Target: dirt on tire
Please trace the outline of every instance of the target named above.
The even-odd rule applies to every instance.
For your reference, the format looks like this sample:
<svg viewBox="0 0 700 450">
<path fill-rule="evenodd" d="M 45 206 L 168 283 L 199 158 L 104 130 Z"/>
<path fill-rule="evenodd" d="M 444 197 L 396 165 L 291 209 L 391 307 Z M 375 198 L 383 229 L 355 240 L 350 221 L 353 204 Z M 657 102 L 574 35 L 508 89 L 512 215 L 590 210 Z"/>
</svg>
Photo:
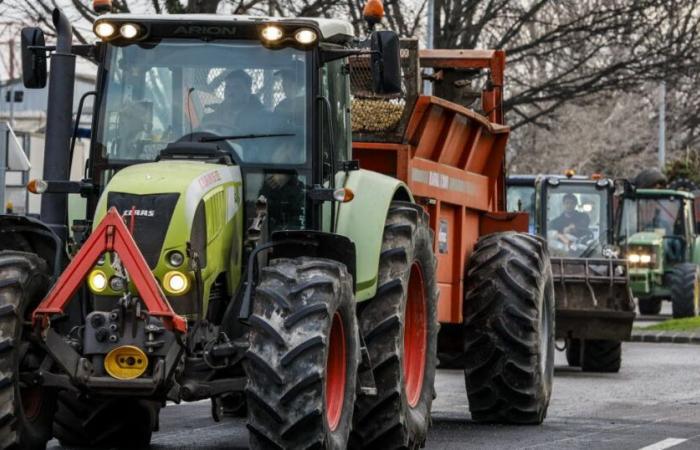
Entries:
<svg viewBox="0 0 700 450">
<path fill-rule="evenodd" d="M 350 448 L 417 448 L 424 444 L 430 422 L 430 410 L 434 395 L 434 381 L 437 362 L 437 309 L 436 260 L 432 250 L 433 236 L 428 226 L 428 217 L 420 206 L 406 202 L 393 202 L 390 207 L 384 229 L 378 276 L 378 286 L 376 296 L 359 306 L 359 326 L 373 366 L 372 374 L 377 388 L 377 395 L 358 395 L 355 408 L 354 426 Z M 404 340 L 412 315 L 411 311 L 418 294 L 413 291 L 417 277 L 422 279 L 421 294 L 424 310 L 424 359 L 422 363 L 422 380 L 416 380 L 416 372 L 409 368 L 412 351 L 408 346 L 416 344 Z"/>
<path fill-rule="evenodd" d="M 545 242 L 541 238 L 524 233 L 506 232 L 484 236 L 477 243 L 469 261 L 464 308 L 465 336 L 465 381 L 472 418 L 477 421 L 495 423 L 538 424 L 544 420 L 550 400 L 554 367 L 554 295 L 551 266 Z"/>
<path fill-rule="evenodd" d="M 356 387 L 356 378 L 360 349 L 351 277 L 344 265 L 335 261 L 319 258 L 300 257 L 292 259 L 282 258 L 273 260 L 270 265 L 262 269 L 249 322 L 251 328 L 245 366 L 248 378 L 246 393 L 248 412 L 249 443 L 252 449 L 304 449 L 309 448 L 346 449 L 349 438 Z M 344 346 L 336 338 L 342 329 Z"/>
<path fill-rule="evenodd" d="M 45 353 L 34 345 L 28 345 L 28 336 L 31 331 L 29 326 L 31 313 L 48 291 L 49 285 L 48 267 L 45 261 L 35 254 L 12 251 L 1 251 L 0 256 L 0 396 L 3 400 L 0 406 L 0 449 L 44 449 L 51 436 L 51 425 L 55 409 L 55 393 L 41 387 L 21 388 L 18 382 L 21 372 L 30 372 L 38 369 Z"/>
</svg>

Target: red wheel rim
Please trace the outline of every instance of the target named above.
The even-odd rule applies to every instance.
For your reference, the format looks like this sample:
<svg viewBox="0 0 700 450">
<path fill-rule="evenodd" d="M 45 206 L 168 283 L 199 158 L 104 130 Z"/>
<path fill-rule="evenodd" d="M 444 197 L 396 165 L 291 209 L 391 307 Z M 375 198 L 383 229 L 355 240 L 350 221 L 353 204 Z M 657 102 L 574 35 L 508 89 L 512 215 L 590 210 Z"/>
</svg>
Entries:
<svg viewBox="0 0 700 450">
<path fill-rule="evenodd" d="M 343 325 L 340 314 L 336 312 L 333 318 L 331 330 L 326 369 L 326 416 L 329 427 L 331 431 L 335 431 L 340 421 L 342 415 L 346 382 L 346 343 Z"/>
<path fill-rule="evenodd" d="M 20 388 L 21 400 L 25 418 L 31 422 L 38 416 L 41 410 L 42 402 L 42 391 L 40 387 L 32 387 L 28 388 Z"/>
<path fill-rule="evenodd" d="M 426 356 L 427 338 L 426 306 L 424 284 L 421 269 L 417 262 L 412 265 L 408 286 L 407 299 L 405 318 L 404 343 L 404 359 L 403 363 L 405 387 L 408 402 L 411 407 L 415 407 L 420 399 L 424 377 Z"/>
</svg>

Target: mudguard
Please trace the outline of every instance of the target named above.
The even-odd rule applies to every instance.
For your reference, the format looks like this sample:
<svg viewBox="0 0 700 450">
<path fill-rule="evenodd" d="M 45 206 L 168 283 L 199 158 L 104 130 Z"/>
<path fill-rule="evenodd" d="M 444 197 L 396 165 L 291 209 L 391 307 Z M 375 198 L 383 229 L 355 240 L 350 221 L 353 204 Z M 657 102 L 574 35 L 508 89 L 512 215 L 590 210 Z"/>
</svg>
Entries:
<svg viewBox="0 0 700 450">
<path fill-rule="evenodd" d="M 16 215 L 0 215 L 0 250 L 17 250 L 36 254 L 46 261 L 52 272 L 54 281 L 60 274 L 64 262 L 68 260 L 62 241 L 45 223 L 31 217 Z"/>
<path fill-rule="evenodd" d="M 372 298 L 376 294 L 378 268 L 385 222 L 390 205 L 393 200 L 414 201 L 407 186 L 400 180 L 377 173 L 365 170 L 350 171 L 343 183 L 337 183 L 337 186 L 343 186 L 352 190 L 355 198 L 350 202 L 339 204 L 337 218 L 336 233 L 347 237 L 356 244 L 356 302 L 364 301 Z"/>
</svg>

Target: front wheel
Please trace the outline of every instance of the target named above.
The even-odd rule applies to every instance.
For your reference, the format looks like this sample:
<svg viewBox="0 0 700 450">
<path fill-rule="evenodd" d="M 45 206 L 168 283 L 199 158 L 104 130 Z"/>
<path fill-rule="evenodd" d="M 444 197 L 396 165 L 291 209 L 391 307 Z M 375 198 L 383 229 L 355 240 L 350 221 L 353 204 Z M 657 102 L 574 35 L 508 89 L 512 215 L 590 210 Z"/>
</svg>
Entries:
<svg viewBox="0 0 700 450">
<path fill-rule="evenodd" d="M 0 448 L 35 449 L 44 449 L 51 436 L 52 422 L 55 409 L 55 393 L 40 386 L 28 385 L 23 374 L 30 375 L 38 370 L 45 355 L 43 351 L 32 343 L 29 338 L 30 333 L 31 313 L 47 293 L 49 286 L 48 268 L 45 262 L 34 254 L 10 251 L 2 251 L 0 255 L 0 397 L 3 401 L 0 405 Z"/>
<path fill-rule="evenodd" d="M 469 260 L 464 307 L 465 337 L 465 381 L 472 418 L 477 421 L 506 423 L 539 424 L 545 418 L 551 394 L 554 365 L 554 295 L 551 266 L 545 243 L 541 238 L 522 233 L 508 232 L 488 235 L 478 241 Z"/>
<path fill-rule="evenodd" d="M 356 387 L 356 377 L 360 351 L 358 329 L 352 290 L 352 278 L 343 264 L 328 259 L 302 257 L 293 259 L 277 259 L 262 270 L 249 323 L 251 328 L 245 367 L 248 379 L 246 394 L 251 449 L 283 448 L 288 449 L 324 448 L 341 450 L 347 447 L 351 426 Z"/>
<path fill-rule="evenodd" d="M 669 281 L 672 299 L 672 312 L 673 318 L 684 318 L 698 315 L 700 295 L 700 279 L 697 265 L 692 263 L 682 263 L 673 268 L 669 275 Z"/>
<path fill-rule="evenodd" d="M 351 448 L 418 448 L 424 444 L 430 422 L 430 410 L 434 395 L 435 368 L 437 364 L 437 289 L 435 275 L 436 266 L 427 214 L 417 205 L 405 202 L 392 202 L 386 221 L 380 257 L 377 294 L 361 306 L 358 313 L 360 327 L 371 361 L 371 369 L 377 390 L 376 395 L 359 394 L 356 404 Z"/>
<path fill-rule="evenodd" d="M 581 358 L 581 371 L 588 372 L 615 373 L 619 372 L 621 365 L 622 346 L 620 341 L 612 340 L 585 340 L 583 343 L 583 352 Z"/>
</svg>

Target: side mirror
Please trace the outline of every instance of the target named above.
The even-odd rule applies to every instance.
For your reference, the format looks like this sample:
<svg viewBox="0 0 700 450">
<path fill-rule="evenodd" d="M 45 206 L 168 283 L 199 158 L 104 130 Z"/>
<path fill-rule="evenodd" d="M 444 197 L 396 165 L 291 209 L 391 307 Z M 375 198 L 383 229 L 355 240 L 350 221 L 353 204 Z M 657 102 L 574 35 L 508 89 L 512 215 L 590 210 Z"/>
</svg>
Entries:
<svg viewBox="0 0 700 450">
<path fill-rule="evenodd" d="M 372 69 L 373 89 L 376 93 L 383 94 L 397 94 L 401 92 L 401 85 L 400 44 L 398 36 L 394 31 L 376 31 L 371 34 L 371 49 L 372 53 L 371 58 Z"/>
<path fill-rule="evenodd" d="M 22 28 L 21 35 L 21 50 L 22 62 L 23 82 L 25 87 L 32 89 L 45 88 L 47 80 L 47 61 L 45 50 L 45 40 L 43 31 L 39 28 L 35 27 Z"/>
</svg>

